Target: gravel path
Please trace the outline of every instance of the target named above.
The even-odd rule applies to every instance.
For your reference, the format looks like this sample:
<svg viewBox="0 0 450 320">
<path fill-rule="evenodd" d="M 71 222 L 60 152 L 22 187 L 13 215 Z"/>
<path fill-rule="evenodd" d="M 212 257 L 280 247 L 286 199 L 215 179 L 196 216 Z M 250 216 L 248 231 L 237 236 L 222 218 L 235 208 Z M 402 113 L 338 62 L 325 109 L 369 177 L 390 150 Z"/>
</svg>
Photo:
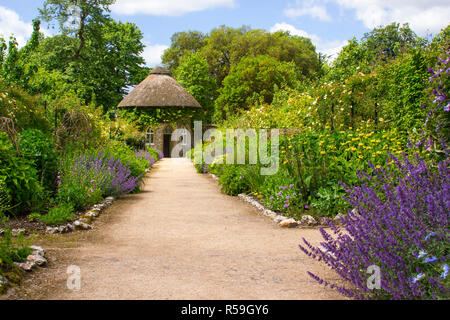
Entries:
<svg viewBox="0 0 450 320">
<path fill-rule="evenodd" d="M 94 230 L 62 235 L 49 236 L 35 241 L 48 251 L 50 258 L 49 267 L 29 276 L 22 287 L 9 292 L 5 299 L 335 299 L 341 297 L 334 291 L 320 286 L 306 274 L 307 270 L 317 272 L 332 280 L 336 278 L 334 273 L 306 256 L 297 248 L 303 236 L 317 244 L 321 239 L 319 231 L 311 229 L 282 229 L 240 199 L 221 194 L 216 182 L 210 176 L 197 174 L 191 163 L 185 159 L 163 159 L 150 174 L 142 193 L 128 196 L 116 201 L 94 224 Z M 70 264 L 81 268 L 81 291 L 67 290 L 67 268 Z"/>
</svg>

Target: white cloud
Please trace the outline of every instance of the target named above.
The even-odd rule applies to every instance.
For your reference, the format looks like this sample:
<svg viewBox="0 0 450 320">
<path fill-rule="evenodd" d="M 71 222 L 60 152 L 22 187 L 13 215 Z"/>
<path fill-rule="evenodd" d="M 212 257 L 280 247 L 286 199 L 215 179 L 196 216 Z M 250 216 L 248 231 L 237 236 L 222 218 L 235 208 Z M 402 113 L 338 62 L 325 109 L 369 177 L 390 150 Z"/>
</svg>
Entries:
<svg viewBox="0 0 450 320">
<path fill-rule="evenodd" d="M 322 5 L 314 5 L 314 1 L 304 1 L 301 3 L 297 0 L 298 7 L 292 8 L 292 7 L 284 10 L 284 14 L 289 17 L 294 18 L 302 16 L 311 16 L 312 18 L 316 18 L 322 21 L 330 21 L 332 20 L 327 11 L 326 6 Z"/>
<path fill-rule="evenodd" d="M 226 7 L 231 8 L 235 6 L 235 0 L 193 0 L 189 1 L 183 0 L 169 0 L 171 1 L 163 0 L 117 0 L 115 4 L 111 7 L 112 11 L 117 14 L 129 15 L 140 14 L 144 14 L 160 16 L 180 16 L 191 12 L 200 11 L 221 7 Z"/>
<path fill-rule="evenodd" d="M 345 9 L 351 9 L 355 10 L 356 18 L 362 21 L 366 27 L 373 28 L 381 25 L 385 25 L 394 22 L 404 23 L 408 22 L 413 30 L 424 36 L 428 32 L 436 33 L 447 26 L 450 20 L 450 2 L 447 0 L 435 0 L 431 1 L 425 0 L 332 0 Z"/>
<path fill-rule="evenodd" d="M 146 46 L 142 55 L 145 60 L 147 65 L 149 66 L 153 66 L 157 65 L 161 63 L 162 56 L 165 50 L 169 48 L 169 47 L 165 45 L 156 44 L 154 45 L 148 45 Z"/>
<path fill-rule="evenodd" d="M 33 30 L 32 22 L 26 22 L 20 19 L 20 16 L 14 11 L 10 9 L 0 6 L 0 34 L 8 43 L 10 36 L 14 36 L 18 43 L 19 47 L 24 46 L 32 34 Z M 41 25 L 40 31 L 47 37 L 52 36 L 52 32 Z"/>
<path fill-rule="evenodd" d="M 306 38 L 310 38 L 312 42 L 316 47 L 317 51 L 330 56 L 331 60 L 332 59 L 336 58 L 341 49 L 347 44 L 347 40 L 342 41 L 340 40 L 336 40 L 330 41 L 321 39 L 320 37 L 314 34 L 310 34 L 304 30 L 298 29 L 287 23 L 284 22 L 280 23 L 276 23 L 270 30 L 270 32 L 283 31 L 289 31 L 291 35 L 301 36 Z"/>
<path fill-rule="evenodd" d="M 26 40 L 30 37 L 33 30 L 32 24 L 22 21 L 19 16 L 15 11 L 8 9 L 0 5 L 0 35 L 4 37 L 7 42 L 10 36 L 15 36 L 20 47 L 26 44 Z"/>
</svg>

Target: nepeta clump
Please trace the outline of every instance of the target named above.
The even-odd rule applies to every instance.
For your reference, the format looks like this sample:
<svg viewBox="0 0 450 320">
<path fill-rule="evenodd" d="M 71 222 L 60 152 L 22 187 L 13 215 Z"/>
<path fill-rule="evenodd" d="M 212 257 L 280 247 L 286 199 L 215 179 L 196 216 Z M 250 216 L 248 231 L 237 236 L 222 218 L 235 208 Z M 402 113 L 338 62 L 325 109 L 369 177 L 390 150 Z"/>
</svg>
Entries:
<svg viewBox="0 0 450 320">
<path fill-rule="evenodd" d="M 384 168 L 374 169 L 373 175 L 360 172 L 359 177 L 362 185 L 350 187 L 344 185 L 347 195 L 345 199 L 356 210 L 350 211 L 346 217 L 342 218 L 343 230 L 329 222 L 332 233 L 319 229 L 325 241 L 317 248 L 304 239 L 305 245 L 300 245 L 301 250 L 310 256 L 327 264 L 344 280 L 350 282 L 350 287 L 330 283 L 309 272 L 310 276 L 322 284 L 328 285 L 346 296 L 362 299 L 450 299 L 450 290 L 448 272 L 448 262 L 450 251 L 450 235 L 448 229 L 450 209 L 450 160 L 441 161 L 436 169 L 419 158 L 401 160 L 390 154 L 391 162 Z M 368 280 L 371 274 L 367 273 L 368 266 L 377 265 L 380 269 L 380 289 L 369 289 Z"/>
<path fill-rule="evenodd" d="M 98 203 L 103 197 L 124 195 L 133 191 L 140 185 L 142 176 L 133 176 L 128 165 L 124 164 L 120 158 L 116 158 L 112 155 L 101 152 L 97 155 L 91 154 L 82 154 L 70 161 L 61 174 L 58 174 L 58 201 L 74 204 L 75 209 L 81 209 L 88 205 Z"/>
<path fill-rule="evenodd" d="M 143 159 L 149 162 L 151 167 L 152 166 L 156 163 L 156 160 L 151 156 L 150 152 L 143 150 L 135 150 L 135 155 L 137 159 Z"/>
</svg>

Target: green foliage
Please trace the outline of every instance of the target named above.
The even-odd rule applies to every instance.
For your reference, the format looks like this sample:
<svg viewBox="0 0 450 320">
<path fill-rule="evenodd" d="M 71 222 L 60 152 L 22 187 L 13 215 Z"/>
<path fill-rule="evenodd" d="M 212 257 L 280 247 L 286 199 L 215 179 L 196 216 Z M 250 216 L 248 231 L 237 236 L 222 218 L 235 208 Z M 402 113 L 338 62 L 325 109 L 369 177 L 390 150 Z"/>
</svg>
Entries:
<svg viewBox="0 0 450 320">
<path fill-rule="evenodd" d="M 401 28 L 398 23 L 393 23 L 384 27 L 375 28 L 370 32 L 365 34 L 363 38 L 359 41 L 355 38 L 349 41 L 348 45 L 343 48 L 334 62 L 328 76 L 332 80 L 345 80 L 346 78 L 359 72 L 369 73 L 375 66 L 388 61 L 396 57 L 409 48 L 413 48 L 422 42 L 413 31 L 409 28 L 408 24 L 404 24 Z"/>
<path fill-rule="evenodd" d="M 73 174 L 72 169 L 74 160 L 68 157 L 62 162 L 58 192 L 56 198 L 57 203 L 63 204 L 67 204 L 73 207 L 72 209 L 79 210 L 85 209 L 87 207 L 99 203 L 103 198 L 103 192 L 102 188 L 96 186 L 103 180 L 103 173 L 95 170 L 96 169 L 83 170 L 81 174 Z"/>
<path fill-rule="evenodd" d="M 24 157 L 32 162 L 34 167 L 37 171 L 38 177 L 39 179 L 47 189 L 54 191 L 56 187 L 57 165 L 57 159 L 55 147 L 48 136 L 41 131 L 36 129 L 26 129 L 20 133 L 19 146 L 20 151 L 22 152 Z"/>
<path fill-rule="evenodd" d="M 132 176 L 136 177 L 143 176 L 146 170 L 150 165 L 146 159 L 140 159 L 136 158 L 134 149 L 119 141 L 110 140 L 103 151 L 106 157 L 112 155 L 116 159 L 120 159 L 123 165 L 129 167 Z"/>
<path fill-rule="evenodd" d="M 15 87 L 7 86 L 0 77 L 0 117 L 4 117 L 12 119 L 14 122 L 14 129 L 17 131 L 29 128 L 33 128 L 41 130 L 46 133 L 50 131 L 50 123 L 46 120 L 44 107 L 40 104 L 36 97 L 31 96 L 22 90 Z"/>
<path fill-rule="evenodd" d="M 154 128 L 158 127 L 162 123 L 168 123 L 172 124 L 178 121 L 190 121 L 191 118 L 196 119 L 198 114 L 204 111 L 198 108 L 180 108 L 176 107 L 160 108 L 120 108 L 123 109 L 119 111 L 119 117 L 127 119 L 144 131 L 148 128 Z"/>
<path fill-rule="evenodd" d="M 428 60 L 423 51 L 419 49 L 413 49 L 406 55 L 400 57 L 387 68 L 382 69 L 379 82 L 383 82 L 385 90 L 384 98 L 383 105 L 382 116 L 392 122 L 392 127 L 395 127 L 402 131 L 407 132 L 414 128 L 418 129 L 422 127 L 426 116 L 426 110 L 422 109 L 420 106 L 426 103 L 427 99 L 426 93 L 427 83 L 424 81 L 427 77 L 427 68 Z"/>
<path fill-rule="evenodd" d="M 34 167 L 34 163 L 31 161 L 19 155 L 13 144 L 8 138 L 7 134 L 3 132 L 0 132 L 0 180 L 3 180 L 6 187 L 7 191 L 11 198 L 11 210 L 15 213 L 19 213 L 31 209 L 39 207 L 42 203 L 43 192 L 43 188 L 38 179 L 37 171 Z"/>
<path fill-rule="evenodd" d="M 222 186 L 221 191 L 226 194 L 234 196 L 247 191 L 248 189 L 244 179 L 242 169 L 243 171 L 243 166 L 234 166 L 228 165 L 230 166 L 225 166 L 222 174 L 219 179 L 219 184 Z"/>
<path fill-rule="evenodd" d="M 172 74 L 177 69 L 180 64 L 181 59 L 186 56 L 199 51 L 205 44 L 205 35 L 198 31 L 190 31 L 186 32 L 177 32 L 172 35 L 171 40 L 171 47 L 164 51 L 162 58 L 162 62 L 166 65 Z"/>
<path fill-rule="evenodd" d="M 215 94 L 216 86 L 215 79 L 209 75 L 208 65 L 205 59 L 198 53 L 193 53 L 183 59 L 180 66 L 176 70 L 175 77 L 178 82 L 199 102 L 203 109 L 204 114 L 202 118 L 203 119 L 210 123 L 212 119 L 214 105 L 213 101 Z"/>
<path fill-rule="evenodd" d="M 146 151 L 147 151 L 151 154 L 150 155 L 155 161 L 159 160 L 160 155 L 158 151 L 152 148 L 147 148 Z"/>
<path fill-rule="evenodd" d="M 38 219 L 48 225 L 59 225 L 67 222 L 71 220 L 75 217 L 75 214 L 73 213 L 74 209 L 73 205 L 67 203 L 63 203 L 50 209 L 48 213 L 44 215 L 39 215 Z"/>
<path fill-rule="evenodd" d="M 21 262 L 25 261 L 27 256 L 33 251 L 29 247 L 29 241 L 20 234 L 16 237 L 12 238 L 12 233 L 10 229 L 6 224 L 7 218 L 0 211 L 0 228 L 4 230 L 4 234 L 0 238 L 0 275 L 8 278 L 12 275 L 12 271 L 16 269 L 14 262 Z M 2 293 L 2 289 L 5 289 L 0 286 L 0 293 Z M 0 194 L 1 192 L 1 183 L 0 185 Z M 15 279 L 9 279 L 10 281 Z"/>
<path fill-rule="evenodd" d="M 345 213 L 349 210 L 348 205 L 342 198 L 345 194 L 343 188 L 336 184 L 329 187 L 320 187 L 317 191 L 316 196 L 311 202 L 311 207 L 322 214 L 331 217 L 337 213 Z"/>
<path fill-rule="evenodd" d="M 297 76 L 295 70 L 295 65 L 292 63 L 281 62 L 269 56 L 258 56 L 253 58 L 245 58 L 231 70 L 230 74 L 224 79 L 224 86 L 219 91 L 220 95 L 216 101 L 215 112 L 215 118 L 219 120 L 234 114 L 240 109 L 246 109 L 251 105 L 259 102 L 271 104 L 275 90 L 275 86 L 282 87 L 295 87 Z"/>
<path fill-rule="evenodd" d="M 4 177 L 0 177 L 0 217 L 3 217 L 4 213 L 9 209 L 10 197 L 7 189 L 6 188 L 4 181 L 1 179 Z"/>
<path fill-rule="evenodd" d="M 28 246 L 28 244 L 26 240 L 19 236 L 19 239 L 12 240 L 12 236 L 11 231 L 7 229 L 4 236 L 0 238 L 0 275 L 4 275 L 4 271 L 12 271 L 15 267 L 14 262 L 24 262 L 27 256 L 31 254 L 32 250 Z"/>
<path fill-rule="evenodd" d="M 143 35 L 135 24 L 118 22 L 112 19 L 107 13 L 114 0 L 89 1 L 47 0 L 40 12 L 41 18 L 48 22 L 58 21 L 61 33 L 53 37 L 45 38 L 40 32 L 40 20 L 34 20 L 33 24 L 34 30 L 32 36 L 27 45 L 19 50 L 14 38 L 6 45 L 5 41 L 0 38 L 1 68 L 0 73 L 8 84 L 21 88 L 32 94 L 40 94 L 50 101 L 69 91 L 73 92 L 87 104 L 93 102 L 103 106 L 104 110 L 109 110 L 116 106 L 123 96 L 127 87 L 136 84 L 145 78 L 148 73 L 148 68 L 144 67 L 144 60 L 141 55 L 144 48 L 142 41 Z"/>
</svg>

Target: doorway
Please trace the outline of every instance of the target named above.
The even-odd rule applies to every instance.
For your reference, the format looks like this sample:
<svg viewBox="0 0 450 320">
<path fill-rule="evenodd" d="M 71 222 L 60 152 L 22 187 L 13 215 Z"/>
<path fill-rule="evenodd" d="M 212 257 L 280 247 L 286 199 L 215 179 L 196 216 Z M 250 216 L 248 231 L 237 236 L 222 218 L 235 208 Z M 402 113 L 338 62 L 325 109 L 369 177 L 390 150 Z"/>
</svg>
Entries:
<svg viewBox="0 0 450 320">
<path fill-rule="evenodd" d="M 169 126 L 168 126 L 164 129 L 163 140 L 163 153 L 165 158 L 171 158 L 171 141 L 173 129 Z"/>
</svg>

